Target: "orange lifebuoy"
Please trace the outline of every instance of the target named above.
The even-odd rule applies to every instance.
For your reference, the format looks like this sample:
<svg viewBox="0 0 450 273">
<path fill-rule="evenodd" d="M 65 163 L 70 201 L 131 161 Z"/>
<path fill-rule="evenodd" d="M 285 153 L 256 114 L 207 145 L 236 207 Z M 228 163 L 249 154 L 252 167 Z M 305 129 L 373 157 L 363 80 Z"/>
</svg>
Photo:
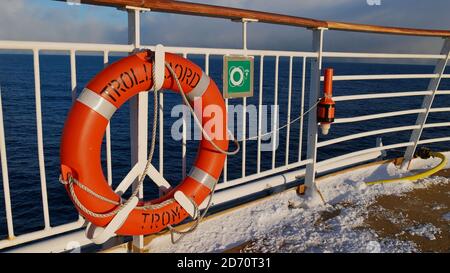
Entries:
<svg viewBox="0 0 450 273">
<path fill-rule="evenodd" d="M 153 66 L 152 62 L 153 52 L 149 51 L 143 51 L 120 60 L 106 68 L 88 83 L 74 104 L 67 118 L 63 132 L 60 150 L 62 179 L 67 180 L 71 176 L 100 196 L 119 202 L 121 197 L 113 191 L 106 181 L 101 165 L 101 146 L 107 125 L 114 112 L 125 102 L 140 92 L 148 90 L 153 86 Z M 132 210 L 123 224 L 115 233 L 121 235 L 143 235 L 150 234 L 160 231 L 169 225 L 177 224 L 186 218 L 188 214 L 173 198 L 175 191 L 181 191 L 198 205 L 210 194 L 222 171 L 226 155 L 220 152 L 206 139 L 202 138 L 196 160 L 188 176 L 176 187 L 172 189 L 162 197 L 149 201 L 140 201 L 137 207 Z M 216 84 L 199 67 L 188 60 L 174 54 L 166 53 L 165 60 L 175 72 L 184 92 L 191 103 L 197 98 L 202 98 L 202 110 L 210 105 L 214 105 L 222 109 L 222 128 L 216 128 L 214 142 L 221 149 L 227 152 L 228 146 L 226 111 L 224 100 Z M 112 211 L 118 207 L 91 194 L 74 184 L 74 193 L 83 206 L 93 212 L 102 214 Z M 76 208 L 89 222 L 99 227 L 106 227 L 113 217 L 95 217 L 84 212 L 74 203 Z M 176 82 L 166 67 L 163 88 L 179 92 Z M 204 116 L 200 119 L 204 126 L 210 119 L 215 117 Z M 146 209 L 142 208 L 149 204 L 162 204 L 156 208 Z"/>
</svg>

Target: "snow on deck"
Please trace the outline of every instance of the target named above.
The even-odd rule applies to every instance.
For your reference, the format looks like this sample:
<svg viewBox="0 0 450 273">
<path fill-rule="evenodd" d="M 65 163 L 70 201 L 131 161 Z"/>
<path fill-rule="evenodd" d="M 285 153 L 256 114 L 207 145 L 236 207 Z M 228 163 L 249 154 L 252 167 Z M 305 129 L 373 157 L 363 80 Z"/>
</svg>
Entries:
<svg viewBox="0 0 450 273">
<path fill-rule="evenodd" d="M 385 195 L 400 195 L 417 189 L 449 183 L 449 179 L 440 177 L 429 178 L 418 182 L 404 182 L 367 186 L 365 182 L 394 177 L 399 177 L 406 174 L 391 163 L 387 164 L 364 167 L 351 172 L 339 174 L 321 179 L 317 185 L 328 204 L 318 203 L 313 206 L 307 204 L 305 197 L 299 196 L 292 190 L 281 193 L 205 221 L 200 225 L 196 231 L 188 235 L 176 244 L 171 244 L 168 236 L 162 236 L 155 239 L 148 245 L 151 252 L 221 252 L 237 246 L 240 251 L 249 252 L 413 252 L 420 251 L 414 242 L 392 238 L 381 238 L 376 231 L 364 225 L 369 213 L 369 207 L 374 204 L 377 197 Z M 413 226 L 405 231 L 415 235 L 427 237 L 430 241 L 442 231 L 430 224 L 421 226 Z M 427 168 L 438 163 L 437 158 L 427 160 L 415 160 L 411 167 L 416 170 Z"/>
</svg>

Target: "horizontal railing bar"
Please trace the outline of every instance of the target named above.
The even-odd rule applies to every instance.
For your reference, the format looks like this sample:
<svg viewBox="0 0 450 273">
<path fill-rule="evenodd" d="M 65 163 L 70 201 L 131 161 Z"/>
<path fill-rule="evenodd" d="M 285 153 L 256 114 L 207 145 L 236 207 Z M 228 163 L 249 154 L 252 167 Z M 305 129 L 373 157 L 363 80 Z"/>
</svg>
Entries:
<svg viewBox="0 0 450 273">
<path fill-rule="evenodd" d="M 123 52 L 125 53 L 130 52 L 134 49 L 133 45 L 104 44 L 86 43 L 74 43 L 52 42 L 46 42 L 24 41 L 16 41 L 0 40 L 0 49 L 5 50 L 37 50 L 60 51 L 68 51 L 72 50 L 79 51 L 95 52 L 99 52 L 103 53 L 104 51 L 115 52 Z"/>
<path fill-rule="evenodd" d="M 204 54 L 213 55 L 243 55 L 245 54 L 254 56 L 279 57 L 310 57 L 312 58 L 317 57 L 317 53 L 315 52 L 290 51 L 266 50 L 238 49 L 226 48 L 210 48 L 188 47 L 179 47 L 165 46 L 166 51 L 180 54 L 199 55 L 206 55 Z M 142 45 L 142 48 L 146 48 L 154 50 L 155 46 L 149 45 Z"/>
<path fill-rule="evenodd" d="M 448 56 L 437 54 L 404 54 L 382 53 L 363 53 L 353 52 L 355 53 L 349 52 L 323 52 L 323 57 L 332 58 L 365 58 L 388 59 L 444 59 Z"/>
<path fill-rule="evenodd" d="M 97 52 L 101 53 L 105 51 L 114 52 L 121 52 L 126 53 L 134 50 L 133 45 L 108 44 L 94 43 L 76 43 L 54 42 L 20 41 L 0 40 L 0 49 L 5 50 L 32 50 L 63 51 L 71 51 L 69 50 L 92 52 Z M 325 57 L 343 57 L 366 58 L 389 58 L 412 59 L 444 59 L 445 55 L 421 54 L 391 54 L 369 53 L 335 52 L 323 52 Z M 169 46 L 165 49 L 171 52 L 183 54 L 209 54 L 214 55 L 241 54 L 245 51 L 242 49 L 213 48 L 183 47 L 173 47 Z M 289 57 L 316 57 L 318 53 L 312 52 L 284 51 L 270 50 L 255 50 L 247 49 L 248 55 L 259 55 Z M 142 48 L 154 49 L 155 46 L 145 44 Z M 431 78 L 435 75 L 431 73 Z M 338 78 L 343 76 L 334 76 Z"/>
<path fill-rule="evenodd" d="M 78 221 L 61 225 L 54 227 L 24 234 L 25 235 L 20 235 L 11 239 L 5 239 L 0 241 L 0 249 L 2 249 L 15 246 L 29 242 L 45 238 L 78 229 L 84 226 L 85 222 L 83 219 Z"/>
<path fill-rule="evenodd" d="M 449 141 L 450 143 L 450 137 L 441 137 L 443 138 L 438 138 L 422 140 L 419 141 L 419 144 L 427 144 L 439 142 L 445 142 Z"/>
<path fill-rule="evenodd" d="M 381 113 L 368 115 L 352 117 L 350 118 L 341 118 L 335 119 L 335 124 L 344 123 L 348 123 L 362 121 L 376 119 L 390 117 L 405 115 L 414 114 L 420 113 L 425 111 L 425 109 L 410 109 L 412 110 L 408 110 L 389 112 Z"/>
<path fill-rule="evenodd" d="M 411 126 L 406 126 L 390 128 L 376 130 L 365 132 L 349 135 L 342 137 L 332 139 L 327 141 L 319 142 L 318 145 L 319 148 L 347 141 L 375 135 L 403 131 L 412 130 L 416 129 L 420 127 L 419 125 L 413 125 Z"/>
<path fill-rule="evenodd" d="M 353 95 L 343 96 L 334 96 L 333 99 L 335 102 L 342 101 L 362 100 L 367 99 L 371 99 L 390 98 L 399 97 L 418 96 L 422 96 L 431 95 L 433 91 L 409 91 L 405 92 L 384 93 L 368 94 Z"/>
<path fill-rule="evenodd" d="M 426 124 L 425 123 L 424 128 L 431 128 L 442 127 L 446 127 L 450 126 L 450 122 L 444 122 L 440 123 L 434 123 Z"/>
<path fill-rule="evenodd" d="M 133 51 L 134 49 L 133 45 L 102 44 L 86 43 L 72 43 L 50 42 L 18 41 L 0 40 L 0 49 L 5 50 L 35 50 L 58 51 L 69 51 L 73 50 L 75 51 L 96 52 L 103 53 L 104 51 L 113 52 L 120 52 L 127 53 Z M 316 57 L 318 53 L 312 52 L 286 51 L 268 50 L 250 50 L 238 49 L 216 48 L 179 47 L 174 47 L 168 46 L 164 49 L 169 52 L 184 54 L 197 54 L 202 55 L 206 54 L 215 55 L 240 54 L 246 52 L 250 55 L 262 56 L 263 55 L 277 57 L 275 56 L 286 57 Z M 142 45 L 143 48 L 154 50 L 156 46 L 150 45 Z"/>
<path fill-rule="evenodd" d="M 309 18 L 299 17 L 258 11 L 235 8 L 179 1 L 161 1 L 139 0 L 81 0 L 81 3 L 109 6 L 114 6 L 123 8 L 129 6 L 141 8 L 147 8 L 153 11 L 170 13 L 183 14 L 207 17 L 212 17 L 235 20 L 243 18 L 257 20 L 264 23 L 287 25 L 306 28 L 327 28 L 333 30 L 360 32 L 379 33 L 402 35 L 424 36 L 435 37 L 450 37 L 450 31 L 444 30 L 417 29 L 409 28 L 381 26 L 331 21 L 318 20 Z M 66 0 L 56 0 L 60 2 Z"/>
<path fill-rule="evenodd" d="M 63 252 L 72 253 L 76 253 L 80 252 L 85 247 L 93 246 L 94 245 L 91 240 L 88 239 L 85 234 L 85 230 L 81 229 L 75 229 L 77 230 L 70 231 L 54 236 L 40 240 L 33 241 L 27 244 L 19 245 L 16 247 L 7 248 L 1 253 L 65 253 Z M 116 237 L 110 241 L 114 241 L 114 243 L 104 245 L 98 248 L 98 252 L 102 252 L 106 248 L 111 248 L 117 245 L 126 240 L 124 237 L 123 241 Z"/>
<path fill-rule="evenodd" d="M 421 113 L 425 111 L 425 109 L 413 109 L 409 110 L 406 110 L 390 112 L 380 113 L 368 115 L 352 117 L 348 118 L 341 118 L 335 119 L 335 123 L 337 124 L 342 123 L 347 123 L 363 121 L 375 119 L 391 117 L 405 115 Z M 430 112 L 436 113 L 441 112 L 450 112 L 450 107 L 445 107 L 441 108 L 434 108 L 430 109 Z"/>
<path fill-rule="evenodd" d="M 333 139 L 327 141 L 319 142 L 318 144 L 318 148 L 331 145 L 347 141 L 356 139 L 370 136 L 383 134 L 404 131 L 413 130 L 421 127 L 419 126 L 421 125 L 413 125 L 409 126 L 406 126 L 389 128 L 359 133 Z M 446 122 L 444 123 L 438 123 L 426 124 L 425 123 L 424 128 L 429 128 L 446 127 L 450 126 L 450 122 Z"/>
<path fill-rule="evenodd" d="M 410 146 L 415 144 L 412 142 L 402 142 L 404 143 L 400 143 L 389 145 L 371 148 L 358 151 L 347 154 L 333 158 L 333 162 L 335 162 L 349 158 L 357 156 L 368 153 L 393 149 L 401 148 Z M 321 162 L 317 163 L 320 164 L 320 163 Z"/>
<path fill-rule="evenodd" d="M 320 174 L 333 170 L 340 169 L 346 166 L 356 165 L 357 164 L 374 160 L 380 157 L 383 154 L 379 151 L 371 151 L 373 152 L 359 153 L 359 155 L 344 157 L 346 158 L 340 157 L 336 157 L 321 161 L 317 162 L 317 173 Z"/>
<path fill-rule="evenodd" d="M 431 108 L 430 111 L 431 112 L 435 113 L 440 112 L 450 112 L 450 107 L 444 107 L 440 108 Z"/>
<path fill-rule="evenodd" d="M 400 79 L 427 79 L 438 78 L 440 74 L 383 74 L 379 75 L 345 75 L 335 76 L 333 77 L 333 81 L 340 81 L 361 80 L 379 80 Z M 321 76 L 321 81 L 323 81 L 325 77 Z M 445 78 L 450 75 L 444 75 L 443 78 Z"/>
<path fill-rule="evenodd" d="M 376 26 L 372 25 L 358 24 L 341 22 L 337 22 L 327 21 L 328 29 L 336 30 L 349 31 L 371 33 L 380 33 L 389 34 L 404 35 L 423 36 L 448 37 L 450 36 L 450 32 L 447 31 L 431 30 L 409 29 L 405 28 L 392 27 Z"/>
<path fill-rule="evenodd" d="M 286 171 L 303 166 L 307 164 L 311 163 L 311 160 L 305 160 L 301 161 L 278 167 L 271 169 L 258 173 L 257 173 L 240 178 L 231 180 L 226 182 L 227 183 L 221 183 L 217 184 L 216 189 L 218 190 L 227 188 L 242 184 L 250 181 L 276 174 L 282 172 Z"/>
</svg>

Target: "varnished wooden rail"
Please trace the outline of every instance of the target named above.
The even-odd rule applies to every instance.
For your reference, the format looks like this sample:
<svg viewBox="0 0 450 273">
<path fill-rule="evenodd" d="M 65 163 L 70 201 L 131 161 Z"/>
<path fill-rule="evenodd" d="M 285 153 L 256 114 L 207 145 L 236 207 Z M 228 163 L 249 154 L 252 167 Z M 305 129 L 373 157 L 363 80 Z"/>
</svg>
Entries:
<svg viewBox="0 0 450 273">
<path fill-rule="evenodd" d="M 191 15 L 222 18 L 235 20 L 245 18 L 258 20 L 260 22 L 294 26 L 308 28 L 325 28 L 333 30 L 379 33 L 390 34 L 419 36 L 440 37 L 450 37 L 450 31 L 446 30 L 418 29 L 371 25 L 341 22 L 317 20 L 308 18 L 298 17 L 278 14 L 265 12 L 242 9 L 211 5 L 167 0 L 81 0 L 81 3 L 97 5 L 121 7 L 129 6 L 152 9 L 152 11 Z M 59 1 L 67 1 L 65 0 L 56 0 Z"/>
</svg>

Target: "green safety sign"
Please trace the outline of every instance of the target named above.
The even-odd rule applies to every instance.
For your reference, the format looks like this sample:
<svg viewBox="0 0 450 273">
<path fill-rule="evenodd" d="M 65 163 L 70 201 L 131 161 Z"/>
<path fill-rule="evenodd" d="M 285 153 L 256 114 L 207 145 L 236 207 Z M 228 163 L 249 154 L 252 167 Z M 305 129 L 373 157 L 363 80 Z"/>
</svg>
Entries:
<svg viewBox="0 0 450 273">
<path fill-rule="evenodd" d="M 236 56 L 224 56 L 223 83 L 223 97 L 228 98 L 249 97 L 253 96 L 254 58 L 250 56 Z"/>
</svg>

